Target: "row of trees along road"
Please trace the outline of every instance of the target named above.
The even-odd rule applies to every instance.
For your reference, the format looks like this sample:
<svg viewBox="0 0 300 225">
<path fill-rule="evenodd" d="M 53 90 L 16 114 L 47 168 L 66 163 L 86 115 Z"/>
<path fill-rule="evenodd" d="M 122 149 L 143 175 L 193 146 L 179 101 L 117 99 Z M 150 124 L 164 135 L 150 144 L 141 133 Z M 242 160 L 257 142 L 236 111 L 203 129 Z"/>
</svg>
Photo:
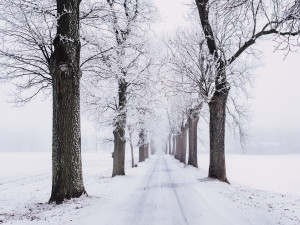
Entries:
<svg viewBox="0 0 300 225">
<path fill-rule="evenodd" d="M 219 1 L 197 0 L 192 5 L 193 13 L 198 12 L 198 22 L 190 29 L 178 30 L 176 35 L 165 42 L 168 50 L 164 59 L 167 64 L 165 74 L 171 71 L 172 75 L 166 78 L 164 85 L 169 88 L 167 97 L 173 96 L 168 111 L 171 133 L 169 137 L 169 151 L 178 159 L 184 162 L 185 152 L 186 126 L 189 126 L 189 155 L 188 164 L 192 165 L 197 167 L 197 125 L 199 118 L 199 114 L 204 103 L 208 103 L 209 111 L 210 154 L 209 177 L 214 178 L 227 182 L 225 160 L 225 135 L 226 113 L 232 118 L 233 126 L 238 128 L 241 139 L 246 138 L 242 122 L 246 113 L 238 103 L 239 93 L 247 94 L 246 83 L 252 84 L 249 75 L 250 68 L 249 64 L 249 57 L 255 56 L 255 44 L 258 39 L 264 40 L 271 38 L 276 41 L 278 49 L 290 51 L 299 46 L 299 1 L 271 1 L 249 0 Z M 230 89 L 234 89 L 234 94 L 230 94 Z M 177 113 L 174 114 L 174 107 Z"/>
<path fill-rule="evenodd" d="M 295 37 L 296 44 L 299 37 L 300 28 L 299 11 L 299 1 L 279 0 L 269 0 L 265 1 L 259 0 L 235 0 L 231 1 L 195 0 L 199 15 L 203 32 L 205 37 L 209 53 L 215 59 L 215 88 L 214 93 L 209 103 L 210 123 L 209 121 L 210 131 L 210 156 L 209 177 L 228 182 L 226 175 L 224 143 L 225 139 L 225 126 L 226 108 L 230 87 L 227 77 L 228 69 L 235 64 L 242 55 L 250 51 L 255 44 L 257 40 L 271 35 L 278 40 L 282 38 L 282 47 L 290 49 Z"/>
<path fill-rule="evenodd" d="M 84 91 L 84 95 L 92 107 L 94 102 L 90 102 L 92 96 L 96 99 L 97 92 L 85 91 L 94 87 L 90 84 L 99 84 L 101 80 L 107 82 L 102 85 L 108 84 L 101 92 L 105 92 L 113 86 L 116 90 L 108 93 L 112 97 L 113 103 L 107 101 L 104 106 L 99 103 L 98 108 L 105 112 L 108 108 L 113 110 L 113 118 L 110 123 L 114 126 L 115 146 L 115 151 L 113 175 L 124 175 L 125 131 L 128 99 L 134 95 L 134 91 L 145 88 L 148 74 L 151 60 L 146 57 L 147 53 L 144 39 L 138 39 L 144 35 L 154 9 L 147 1 L 129 1 L 125 0 L 115 1 L 83 1 L 78 0 L 48 1 L 21 1 L 8 0 L 0 2 L 0 34 L 3 47 L 0 51 L 0 65 L 4 72 L 1 76 L 1 80 L 15 85 L 15 101 L 18 106 L 27 103 L 40 93 L 48 95 L 52 92 L 53 104 L 52 175 L 52 192 L 49 202 L 61 203 L 65 199 L 82 196 L 85 192 L 82 175 L 80 117 L 80 89 Z M 128 92 L 129 86 L 138 86 L 132 92 Z M 84 73 L 83 84 L 81 78 Z M 116 86 L 113 81 L 118 81 Z M 96 88 L 101 89 L 101 85 Z"/>
<path fill-rule="evenodd" d="M 197 124 L 204 105 L 208 105 L 210 133 L 210 156 L 209 177 L 227 182 L 225 163 L 225 133 L 226 111 L 232 116 L 234 124 L 240 124 L 239 117 L 228 108 L 228 98 L 238 115 L 242 113 L 231 93 L 231 88 L 245 90 L 244 84 L 248 79 L 247 66 L 244 55 L 253 53 L 256 40 L 271 37 L 278 42 L 278 47 L 290 52 L 298 43 L 299 29 L 300 4 L 298 0 L 235 0 L 229 1 L 197 0 L 192 4 L 193 12 L 198 12 L 198 18 L 193 26 L 192 32 L 181 31 L 165 43 L 165 53 L 160 64 L 150 50 L 149 33 L 151 25 L 155 20 L 155 9 L 148 0 L 100 0 L 96 1 L 66 0 L 42 0 L 38 2 L 31 0 L 6 0 L 0 2 L 0 36 L 2 45 L 0 51 L 1 80 L 15 85 L 15 103 L 22 104 L 28 102 L 41 92 L 48 95 L 52 92 L 53 107 L 52 172 L 52 192 L 49 202 L 61 203 L 65 200 L 86 194 L 83 182 L 81 156 L 80 105 L 80 91 L 83 91 L 85 108 L 89 115 L 107 130 L 113 130 L 114 151 L 112 176 L 125 174 L 124 161 L 126 139 L 132 144 L 132 133 L 139 133 L 140 162 L 148 155 L 149 150 L 147 137 L 158 120 L 157 115 L 162 115 L 163 108 L 158 114 L 156 107 L 161 106 L 160 91 L 168 98 L 167 111 L 171 133 L 168 140 L 169 150 L 178 159 L 185 163 L 187 132 L 189 132 L 189 164 L 197 167 Z M 167 72 L 171 73 L 161 79 L 160 75 Z M 173 135 L 173 148 L 170 147 Z"/>
</svg>

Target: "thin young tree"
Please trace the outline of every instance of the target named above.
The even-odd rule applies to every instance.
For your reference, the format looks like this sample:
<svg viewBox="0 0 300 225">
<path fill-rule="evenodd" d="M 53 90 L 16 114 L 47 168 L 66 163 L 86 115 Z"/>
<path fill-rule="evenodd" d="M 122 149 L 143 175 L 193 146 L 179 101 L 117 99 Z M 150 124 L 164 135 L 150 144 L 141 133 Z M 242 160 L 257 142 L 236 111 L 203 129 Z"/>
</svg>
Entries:
<svg viewBox="0 0 300 225">
<path fill-rule="evenodd" d="M 52 79 L 50 72 L 50 58 L 54 51 L 53 41 L 55 36 L 56 20 L 55 21 L 56 9 L 55 1 L 41 1 L 38 6 L 35 1 L 17 1 L 8 0 L 0 2 L 0 7 L 1 11 L 0 20 L 0 36 L 2 45 L 0 51 L 0 66 L 3 72 L 0 76 L 1 81 L 8 82 L 14 86 L 13 93 L 14 100 L 12 101 L 17 105 L 23 105 L 31 100 L 40 93 L 44 93 L 46 96 L 51 93 Z"/>
<path fill-rule="evenodd" d="M 145 161 L 145 159 L 149 158 L 149 145 L 152 150 L 153 143 L 149 144 L 149 135 L 154 132 L 155 129 L 157 129 L 155 118 L 156 118 L 155 110 L 153 109 L 157 108 L 157 101 L 158 97 L 156 93 L 155 82 L 153 82 L 156 74 L 152 72 L 156 70 L 152 65 L 149 69 L 149 73 L 143 83 L 140 83 L 139 87 L 134 90 L 134 96 L 132 96 L 129 109 L 130 116 L 130 120 L 136 120 L 136 130 L 138 130 L 139 142 L 138 140 L 139 152 L 139 162 Z"/>
<path fill-rule="evenodd" d="M 128 109 L 127 114 L 127 123 L 130 128 L 130 134 L 128 134 L 131 147 L 133 150 L 133 140 L 132 136 L 137 134 L 138 138 L 137 145 L 139 148 L 139 162 L 143 162 L 147 158 L 149 158 L 149 147 L 148 134 L 152 132 L 153 128 L 154 128 L 153 123 L 155 115 L 153 109 L 156 105 L 156 101 L 155 90 L 152 86 L 152 81 L 146 80 L 142 83 L 140 83 L 138 87 L 133 91 L 134 95 L 129 99 L 131 100 L 127 108 Z"/>
</svg>

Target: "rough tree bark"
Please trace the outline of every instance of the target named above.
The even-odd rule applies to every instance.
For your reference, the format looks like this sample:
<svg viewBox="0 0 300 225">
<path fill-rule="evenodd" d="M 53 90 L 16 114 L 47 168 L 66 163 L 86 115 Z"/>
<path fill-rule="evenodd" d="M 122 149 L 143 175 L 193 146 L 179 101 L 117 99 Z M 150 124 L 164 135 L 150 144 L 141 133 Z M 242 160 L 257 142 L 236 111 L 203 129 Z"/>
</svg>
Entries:
<svg viewBox="0 0 300 225">
<path fill-rule="evenodd" d="M 185 164 L 186 162 L 186 152 L 187 140 L 187 136 L 188 124 L 184 124 L 186 125 L 182 126 L 181 142 L 181 146 L 180 150 L 181 152 L 179 160 L 183 163 Z"/>
<path fill-rule="evenodd" d="M 176 136 L 176 148 L 175 155 L 175 159 L 180 160 L 181 154 L 181 142 L 182 134 L 180 134 Z"/>
<path fill-rule="evenodd" d="M 126 81 L 124 79 L 120 79 L 119 84 L 119 92 L 118 90 L 119 98 L 119 114 L 116 120 L 116 121 L 113 133 L 114 135 L 114 144 L 113 165 L 113 170 L 112 177 L 119 175 L 125 175 L 125 154 L 126 140 L 125 135 L 126 117 L 126 113 L 125 108 L 127 99 L 126 94 L 127 96 L 127 89 L 128 85 Z"/>
<path fill-rule="evenodd" d="M 199 118 L 198 114 L 191 115 L 188 119 L 188 130 L 189 134 L 188 136 L 189 148 L 188 165 L 191 165 L 195 167 L 198 167 L 197 158 L 197 129 Z"/>
<path fill-rule="evenodd" d="M 80 65 L 80 47 L 79 24 L 79 8 L 80 0 L 57 0 L 57 13 L 58 17 L 57 26 L 57 33 L 54 42 L 54 52 L 50 60 L 53 90 L 53 120 L 52 143 L 52 192 L 49 202 L 61 203 L 66 199 L 76 198 L 86 193 L 83 182 L 82 170 L 81 151 L 80 109 L 80 80 L 81 76 Z"/>
<path fill-rule="evenodd" d="M 226 104 L 228 93 L 221 92 L 223 93 L 218 95 L 216 93 L 209 103 L 210 119 L 210 150 L 211 148 L 210 155 L 209 177 L 215 178 L 223 181 L 228 182 L 226 175 L 225 158 L 224 146 L 225 146 L 224 139 L 225 141 L 225 132 Z"/>
<path fill-rule="evenodd" d="M 231 32 L 239 41 L 236 52 L 228 59 L 225 58 L 224 50 L 219 50 L 219 46 L 216 45 L 216 40 L 209 19 L 210 4 L 209 0 L 195 0 L 197 5 L 203 32 L 205 36 L 210 55 L 214 58 L 216 63 L 215 92 L 209 104 L 210 110 L 210 160 L 209 177 L 215 178 L 229 183 L 226 176 L 225 157 L 225 110 L 230 87 L 226 75 L 226 67 L 234 62 L 242 54 L 253 45 L 254 45 L 259 38 L 268 35 L 275 35 L 276 39 L 278 36 L 285 37 L 285 49 L 290 49 L 292 38 L 299 36 L 300 32 L 298 24 L 299 20 L 299 0 L 295 1 L 283 7 L 277 7 L 280 6 L 279 2 L 285 2 L 280 0 L 272 1 L 268 4 L 262 4 L 263 1 L 250 1 L 249 7 L 247 6 L 246 12 L 241 11 L 238 13 L 251 13 L 251 19 L 254 24 L 248 23 L 244 26 L 250 25 L 248 30 L 251 35 L 243 43 L 239 42 L 243 39 L 236 31 Z M 233 12 L 244 4 L 248 4 L 249 1 L 240 1 L 239 4 L 234 5 L 231 0 L 226 3 L 232 8 Z M 263 13 L 267 23 L 259 29 L 258 29 L 257 25 L 262 23 L 259 18 Z M 243 34 L 243 31 L 238 32 Z M 273 8 L 273 10 L 268 10 Z"/>
<path fill-rule="evenodd" d="M 213 31 L 209 21 L 209 13 L 208 0 L 195 0 L 197 5 L 198 10 L 203 31 L 204 32 L 210 54 L 214 57 L 217 63 L 217 69 L 215 81 L 215 92 L 209 104 L 210 112 L 210 159 L 209 172 L 208 176 L 219 180 L 225 182 L 229 183 L 226 176 L 225 155 L 225 129 L 226 109 L 227 97 L 230 89 L 227 80 L 226 76 L 225 63 L 219 55 L 215 40 Z"/>
</svg>

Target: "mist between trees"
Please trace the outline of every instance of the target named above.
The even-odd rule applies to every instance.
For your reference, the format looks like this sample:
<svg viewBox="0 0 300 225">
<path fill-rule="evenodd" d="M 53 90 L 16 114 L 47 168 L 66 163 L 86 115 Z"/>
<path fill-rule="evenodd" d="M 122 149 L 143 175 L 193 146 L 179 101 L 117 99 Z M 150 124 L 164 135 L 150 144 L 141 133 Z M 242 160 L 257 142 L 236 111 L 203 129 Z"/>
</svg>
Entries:
<svg viewBox="0 0 300 225">
<path fill-rule="evenodd" d="M 139 146 L 139 163 L 158 151 L 173 155 L 183 163 L 198 167 L 197 157 L 198 121 L 205 120 L 209 123 L 210 146 L 210 163 L 208 176 L 229 183 L 226 175 L 225 156 L 225 131 L 230 128 L 237 132 L 242 144 L 246 144 L 247 130 L 247 99 L 252 83 L 251 73 L 256 63 L 256 57 L 260 52 L 255 49 L 256 40 L 273 40 L 277 45 L 277 49 L 287 52 L 296 50 L 299 45 L 299 36 L 300 4 L 298 0 L 273 1 L 249 0 L 216 1 L 202 0 L 190 1 L 189 25 L 179 27 L 173 34 L 163 35 L 154 32 L 153 28 L 160 20 L 157 9 L 150 0 L 108 0 L 98 1 L 62 0 L 56 1 L 6 0 L 0 2 L 0 32 L 1 46 L 0 53 L 1 81 L 13 84 L 15 88 L 14 101 L 17 105 L 22 105 L 30 101 L 39 94 L 52 97 L 53 104 L 52 155 L 53 171 L 51 202 L 61 203 L 65 200 L 86 194 L 82 177 L 80 113 L 82 108 L 87 117 L 97 124 L 97 131 L 104 141 L 114 143 L 112 176 L 125 175 L 124 161 L 126 142 L 131 146 L 132 167 L 135 167 L 133 146 Z M 161 144 L 156 141 L 158 136 Z"/>
</svg>

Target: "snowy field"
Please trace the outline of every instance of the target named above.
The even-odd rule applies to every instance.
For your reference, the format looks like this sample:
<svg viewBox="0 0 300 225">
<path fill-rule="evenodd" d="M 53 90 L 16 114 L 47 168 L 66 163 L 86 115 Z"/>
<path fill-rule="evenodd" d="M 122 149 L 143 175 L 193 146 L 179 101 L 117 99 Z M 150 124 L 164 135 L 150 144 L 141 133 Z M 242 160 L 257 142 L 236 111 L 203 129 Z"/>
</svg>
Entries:
<svg viewBox="0 0 300 225">
<path fill-rule="evenodd" d="M 300 224 L 300 193 L 299 180 L 300 160 L 299 155 L 263 156 L 227 155 L 227 161 L 228 177 L 232 183 L 231 185 L 212 180 L 206 178 L 207 174 L 208 159 L 207 155 L 199 155 L 199 166 L 205 169 L 196 169 L 183 165 L 170 156 L 160 155 L 153 156 L 144 163 L 140 163 L 137 168 L 131 169 L 129 159 L 126 160 L 127 176 L 111 178 L 112 157 L 110 153 L 83 153 L 83 167 L 85 186 L 89 195 L 68 201 L 61 205 L 50 205 L 46 203 L 50 196 L 51 186 L 51 153 L 0 153 L 0 224 L 66 224 L 131 225 L 138 224 L 142 225 L 195 224 L 212 225 L 216 224 L 241 225 L 245 224 L 262 225 L 271 225 L 275 224 L 290 225 Z"/>
<path fill-rule="evenodd" d="M 242 155 L 228 154 L 226 157 L 226 162 L 227 176 L 230 182 L 236 183 L 258 189 L 271 191 L 283 194 L 291 194 L 300 197 L 300 173 L 296 171 L 300 171 L 300 154 L 290 155 Z M 209 164 L 209 154 L 198 154 L 198 166 L 205 169 L 207 172 Z"/>
</svg>

